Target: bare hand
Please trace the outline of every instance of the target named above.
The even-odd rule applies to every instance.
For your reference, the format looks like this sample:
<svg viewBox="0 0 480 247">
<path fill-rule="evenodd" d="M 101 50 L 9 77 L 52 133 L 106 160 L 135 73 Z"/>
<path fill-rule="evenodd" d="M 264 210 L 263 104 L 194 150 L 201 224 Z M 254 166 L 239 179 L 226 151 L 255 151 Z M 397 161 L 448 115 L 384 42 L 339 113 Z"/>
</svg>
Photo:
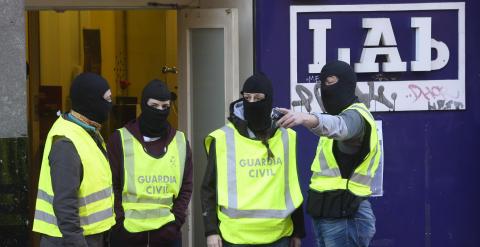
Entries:
<svg viewBox="0 0 480 247">
<path fill-rule="evenodd" d="M 292 237 L 290 238 L 289 247 L 300 247 L 301 245 L 301 239 L 297 237 Z"/>
<path fill-rule="evenodd" d="M 220 236 L 221 235 L 215 234 L 213 235 L 211 235 L 207 236 L 207 247 L 222 247 L 222 240 Z"/>
<path fill-rule="evenodd" d="M 291 110 L 284 108 L 276 108 L 281 112 L 285 114 L 285 115 L 277 121 L 277 126 L 285 128 L 291 128 L 298 125 L 303 125 L 308 128 L 312 128 L 318 125 L 318 121 L 316 117 L 307 113 L 299 112 L 295 112 Z"/>
</svg>

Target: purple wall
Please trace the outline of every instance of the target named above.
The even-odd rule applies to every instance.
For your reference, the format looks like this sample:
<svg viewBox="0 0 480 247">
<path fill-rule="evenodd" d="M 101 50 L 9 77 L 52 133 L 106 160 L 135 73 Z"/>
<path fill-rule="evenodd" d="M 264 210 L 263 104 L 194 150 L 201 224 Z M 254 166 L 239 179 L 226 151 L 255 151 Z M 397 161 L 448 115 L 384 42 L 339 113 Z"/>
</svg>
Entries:
<svg viewBox="0 0 480 247">
<path fill-rule="evenodd" d="M 377 232 L 371 246 L 443 246 L 480 246 L 480 228 L 474 224 L 480 221 L 479 205 L 480 189 L 477 183 L 480 172 L 480 162 L 477 157 L 480 152 L 480 145 L 476 142 L 480 137 L 480 12 L 480 2 L 473 0 L 467 0 L 466 5 L 466 68 L 466 111 L 434 111 L 375 113 L 375 118 L 383 121 L 384 149 L 385 157 L 384 186 L 385 195 L 380 198 L 371 199 L 377 219 Z M 275 84 L 275 105 L 289 108 L 290 96 L 289 6 L 299 4 L 318 4 L 333 5 L 342 4 L 407 3 L 399 0 L 332 0 L 314 1 L 256 0 L 255 27 L 256 71 L 261 71 L 267 74 Z M 301 127 L 296 129 L 299 137 L 298 160 L 300 171 L 300 180 L 304 193 L 308 188 L 310 174 L 309 167 L 314 156 L 317 138 Z M 303 242 L 304 246 L 314 246 L 310 216 L 306 216 L 307 237 Z M 448 2 L 438 0 L 434 2 Z"/>
</svg>

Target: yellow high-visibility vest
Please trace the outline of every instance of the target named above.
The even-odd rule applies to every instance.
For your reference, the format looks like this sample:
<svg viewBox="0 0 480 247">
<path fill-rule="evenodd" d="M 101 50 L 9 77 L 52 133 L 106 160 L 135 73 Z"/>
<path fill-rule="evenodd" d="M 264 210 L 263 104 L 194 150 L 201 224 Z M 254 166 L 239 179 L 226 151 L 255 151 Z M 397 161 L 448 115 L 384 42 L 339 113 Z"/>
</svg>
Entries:
<svg viewBox="0 0 480 247">
<path fill-rule="evenodd" d="M 126 128 L 122 128 L 120 131 L 124 156 L 124 184 L 122 194 L 122 204 L 125 214 L 124 226 L 127 231 L 132 232 L 141 232 L 151 230 L 158 229 L 169 222 L 174 221 L 175 217 L 171 211 L 173 205 L 173 201 L 178 195 L 182 184 L 186 154 L 186 140 L 183 132 L 177 131 L 175 137 L 167 147 L 166 153 L 160 158 L 155 158 L 146 153 L 142 145 Z"/>
<path fill-rule="evenodd" d="M 353 109 L 360 113 L 369 125 L 371 129 L 369 139 L 369 152 L 358 167 L 354 171 L 352 175 L 349 179 L 342 178 L 338 164 L 333 153 L 333 139 L 325 137 L 320 137 L 319 143 L 317 147 L 316 155 L 311 167 L 313 173 L 310 182 L 310 188 L 318 192 L 324 192 L 334 190 L 348 190 L 357 196 L 366 197 L 372 195 L 371 185 L 380 160 L 381 152 L 374 118 L 364 104 L 360 103 L 355 103 L 348 107 L 344 111 Z"/>
<path fill-rule="evenodd" d="M 290 215 L 302 203 L 303 199 L 298 180 L 296 161 L 296 134 L 293 130 L 281 128 L 268 141 L 269 146 L 274 155 L 273 159 L 268 157 L 267 150 L 260 140 L 253 140 L 242 136 L 231 123 L 209 134 L 205 139 L 205 145 L 208 154 L 211 142 L 215 139 L 217 182 L 217 212 L 220 223 L 219 227 L 223 238 L 227 241 L 234 244 L 265 244 L 274 242 L 283 237 L 290 236 L 293 231 L 293 224 Z"/>
<path fill-rule="evenodd" d="M 53 208 L 53 202 L 54 194 L 52 188 L 50 172 L 50 165 L 48 159 L 52 144 L 52 141 L 55 136 L 63 136 L 69 139 L 73 143 L 82 163 L 83 169 L 83 178 L 78 191 L 78 203 L 80 222 L 84 235 L 90 235 L 100 233 L 109 230 L 115 223 L 115 218 L 113 210 L 114 197 L 112 191 L 112 177 L 110 167 L 107 159 L 90 135 L 80 126 L 74 123 L 59 117 L 54 124 L 48 134 L 45 146 L 42 162 L 40 174 L 33 227 L 33 231 L 55 237 L 62 237 Z"/>
</svg>

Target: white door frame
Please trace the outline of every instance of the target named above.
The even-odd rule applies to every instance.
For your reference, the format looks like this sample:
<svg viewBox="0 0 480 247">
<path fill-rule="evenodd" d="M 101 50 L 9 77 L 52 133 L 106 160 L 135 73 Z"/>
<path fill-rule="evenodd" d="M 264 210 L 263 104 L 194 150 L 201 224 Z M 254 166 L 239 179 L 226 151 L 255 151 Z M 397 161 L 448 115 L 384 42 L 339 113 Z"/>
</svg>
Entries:
<svg viewBox="0 0 480 247">
<path fill-rule="evenodd" d="M 225 8 L 216 8 L 214 9 L 186 9 L 178 11 L 178 53 L 179 77 L 178 81 L 179 89 L 179 109 L 178 122 L 179 129 L 185 132 L 191 144 L 193 143 L 192 126 L 192 108 L 193 101 L 191 97 L 192 91 L 191 57 L 192 53 L 190 43 L 191 29 L 212 28 L 220 28 L 224 29 L 224 66 L 225 76 L 224 80 L 225 90 L 225 104 L 224 108 L 225 122 L 227 122 L 227 117 L 229 114 L 229 103 L 239 98 L 239 62 L 238 13 L 237 9 Z M 188 246 L 194 246 L 193 233 L 192 199 L 188 208 L 186 232 L 187 236 L 184 235 L 184 241 L 187 237 Z M 215 97 L 213 97 L 205 100 L 214 104 Z"/>
<path fill-rule="evenodd" d="M 179 44 L 178 49 L 180 73 L 178 82 L 179 88 L 179 97 L 183 100 L 179 100 L 179 128 L 187 133 L 188 137 L 192 137 L 190 133 L 192 128 L 191 113 L 192 108 L 191 89 L 191 68 L 190 63 L 191 51 L 189 43 L 190 39 L 190 29 L 203 28 L 224 28 L 224 36 L 225 86 L 225 95 L 227 104 L 225 106 L 225 120 L 228 116 L 229 112 L 229 103 L 239 98 L 239 61 L 238 26 L 238 14 L 236 9 L 220 8 L 218 9 L 194 9 L 180 10 L 178 13 L 178 27 Z"/>
</svg>

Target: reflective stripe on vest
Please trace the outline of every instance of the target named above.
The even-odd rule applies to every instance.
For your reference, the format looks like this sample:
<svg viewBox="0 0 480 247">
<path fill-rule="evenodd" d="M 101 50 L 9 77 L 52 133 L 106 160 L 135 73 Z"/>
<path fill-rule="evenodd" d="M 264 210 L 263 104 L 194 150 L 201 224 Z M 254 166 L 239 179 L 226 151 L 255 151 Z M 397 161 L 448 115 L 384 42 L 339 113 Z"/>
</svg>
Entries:
<svg viewBox="0 0 480 247">
<path fill-rule="evenodd" d="M 127 188 L 128 194 L 122 194 L 122 202 L 135 203 L 147 203 L 152 204 L 171 205 L 173 202 L 173 198 L 157 198 L 159 199 L 140 197 L 134 196 L 137 195 L 135 180 L 135 161 L 134 150 L 133 137 L 131 133 L 123 128 L 119 130 L 122 131 L 123 140 L 124 144 L 124 156 L 125 158 L 124 165 L 129 177 L 127 180 Z M 186 143 L 181 133 L 177 131 L 175 138 L 177 145 L 178 155 L 179 159 L 179 170 L 180 177 L 178 182 L 181 183 L 183 179 L 184 168 L 186 156 Z"/>
<path fill-rule="evenodd" d="M 341 174 L 340 171 L 338 167 L 330 168 L 327 164 L 327 163 L 323 149 L 321 149 L 319 155 L 319 159 L 321 171 L 319 172 L 315 172 L 314 175 L 315 176 L 337 177 L 342 175 Z"/>
<path fill-rule="evenodd" d="M 158 209 L 138 210 L 125 210 L 125 217 L 135 219 L 141 219 L 158 218 L 167 216 L 171 213 L 169 209 L 167 208 L 160 208 Z"/>
<path fill-rule="evenodd" d="M 244 210 L 238 209 L 237 199 L 238 201 L 237 187 L 236 164 L 235 141 L 235 136 L 234 129 L 228 125 L 220 129 L 225 132 L 226 141 L 227 149 L 226 147 L 227 163 L 227 175 L 228 185 L 235 185 L 233 186 L 228 186 L 228 208 L 220 208 L 223 213 L 231 218 L 285 218 L 291 214 L 295 209 L 290 193 L 289 182 L 289 140 L 287 131 L 281 127 L 282 135 L 282 139 L 284 150 L 284 167 L 285 201 L 286 209 L 282 210 Z"/>
<path fill-rule="evenodd" d="M 78 198 L 79 202 L 79 207 L 85 206 L 88 204 L 90 204 L 103 199 L 107 198 L 111 195 L 112 191 L 112 187 L 110 187 L 105 189 L 91 194 L 85 197 Z M 51 204 L 53 204 L 53 196 L 48 194 L 48 193 L 40 189 L 38 189 L 38 191 L 37 198 L 45 201 Z"/>
<path fill-rule="evenodd" d="M 79 217 L 80 219 L 80 225 L 83 226 L 95 223 L 109 218 L 113 216 L 113 210 L 110 208 L 105 209 L 105 210 L 90 214 L 89 216 L 83 216 Z M 36 209 L 34 218 L 54 225 L 58 226 L 56 216 L 40 210 Z"/>
<path fill-rule="evenodd" d="M 355 170 L 349 179 L 343 179 L 334 156 L 330 157 L 330 162 L 328 162 L 324 152 L 332 152 L 333 139 L 325 137 L 321 137 L 319 142 L 318 155 L 316 162 L 319 162 L 320 171 L 314 172 L 312 176 L 312 183 L 318 179 L 323 179 L 320 177 L 328 177 L 335 180 L 329 180 L 328 185 L 324 184 L 314 186 L 320 186 L 323 188 L 317 188 L 311 187 L 314 189 L 322 189 L 322 191 L 326 190 L 344 188 L 342 189 L 347 189 L 347 185 L 348 181 L 357 183 L 358 186 L 371 187 L 373 180 L 374 171 L 376 168 L 376 163 L 378 166 L 378 161 L 377 157 L 380 151 L 379 148 L 378 138 L 375 127 L 376 127 L 373 116 L 364 105 L 356 103 L 344 110 L 356 110 L 361 116 L 365 118 L 367 123 L 371 128 L 370 136 L 364 138 L 369 138 L 369 149 L 370 151 L 365 158 Z M 349 189 L 353 192 L 357 192 L 364 196 L 361 188 L 358 192 L 358 189 L 362 187 L 355 187 L 350 184 Z M 331 184 L 335 187 L 330 188 Z M 364 162 L 368 161 L 368 165 Z"/>
</svg>

